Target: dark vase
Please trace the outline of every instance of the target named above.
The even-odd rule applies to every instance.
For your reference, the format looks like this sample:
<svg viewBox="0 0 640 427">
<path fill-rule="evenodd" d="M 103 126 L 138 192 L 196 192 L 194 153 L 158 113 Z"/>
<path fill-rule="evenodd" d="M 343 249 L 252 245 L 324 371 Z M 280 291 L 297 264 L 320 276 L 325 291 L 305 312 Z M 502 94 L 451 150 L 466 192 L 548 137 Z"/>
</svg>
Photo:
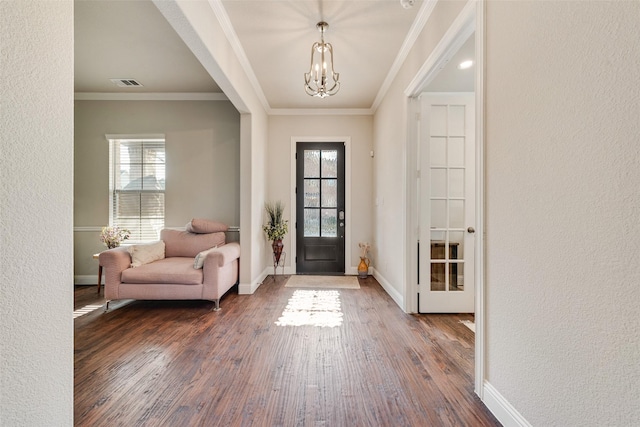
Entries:
<svg viewBox="0 0 640 427">
<path fill-rule="evenodd" d="M 278 265 L 280 260 L 281 255 L 283 250 L 283 246 L 282 239 L 278 239 L 273 241 L 272 245 L 274 257 L 274 264 Z"/>
</svg>

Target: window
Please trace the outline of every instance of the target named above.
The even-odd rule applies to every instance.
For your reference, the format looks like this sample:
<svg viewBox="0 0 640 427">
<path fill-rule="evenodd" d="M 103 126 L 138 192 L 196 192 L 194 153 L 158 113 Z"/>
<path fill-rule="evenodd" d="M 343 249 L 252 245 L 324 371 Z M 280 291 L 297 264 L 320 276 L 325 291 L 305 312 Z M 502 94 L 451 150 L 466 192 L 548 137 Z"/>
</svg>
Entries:
<svg viewBox="0 0 640 427">
<path fill-rule="evenodd" d="M 165 145 L 164 136 L 159 137 L 133 138 L 121 138 L 108 136 L 110 147 L 110 224 L 122 227 L 131 231 L 130 241 L 137 242 L 158 240 L 160 231 L 164 226 L 165 198 Z"/>
</svg>

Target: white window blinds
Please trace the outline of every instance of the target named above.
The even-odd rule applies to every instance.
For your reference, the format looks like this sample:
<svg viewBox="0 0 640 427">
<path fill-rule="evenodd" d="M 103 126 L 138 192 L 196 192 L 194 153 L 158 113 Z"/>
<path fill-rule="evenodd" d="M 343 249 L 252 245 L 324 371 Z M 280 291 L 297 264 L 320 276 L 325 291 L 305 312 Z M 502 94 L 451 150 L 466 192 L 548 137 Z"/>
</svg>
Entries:
<svg viewBox="0 0 640 427">
<path fill-rule="evenodd" d="M 163 138 L 145 139 L 109 139 L 110 145 L 110 224 L 125 228 L 131 232 L 130 241 L 139 242 L 158 240 L 160 231 L 164 226 L 165 198 L 165 142 Z"/>
</svg>

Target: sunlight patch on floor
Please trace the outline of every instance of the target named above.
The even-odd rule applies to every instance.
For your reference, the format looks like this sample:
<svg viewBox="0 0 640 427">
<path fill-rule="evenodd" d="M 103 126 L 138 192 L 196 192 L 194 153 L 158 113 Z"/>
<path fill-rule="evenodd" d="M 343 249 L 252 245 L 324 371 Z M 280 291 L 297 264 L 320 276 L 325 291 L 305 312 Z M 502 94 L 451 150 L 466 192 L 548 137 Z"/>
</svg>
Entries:
<svg viewBox="0 0 640 427">
<path fill-rule="evenodd" d="M 305 325 L 323 327 L 336 327 L 342 325 L 343 317 L 339 296 L 339 291 L 331 290 L 296 290 L 289 300 L 287 305 L 281 316 L 275 324 L 279 326 L 303 326 Z"/>
<path fill-rule="evenodd" d="M 103 307 L 103 305 L 87 305 L 73 312 L 73 317 L 74 319 L 81 316 L 92 312 L 98 309 Z"/>
</svg>

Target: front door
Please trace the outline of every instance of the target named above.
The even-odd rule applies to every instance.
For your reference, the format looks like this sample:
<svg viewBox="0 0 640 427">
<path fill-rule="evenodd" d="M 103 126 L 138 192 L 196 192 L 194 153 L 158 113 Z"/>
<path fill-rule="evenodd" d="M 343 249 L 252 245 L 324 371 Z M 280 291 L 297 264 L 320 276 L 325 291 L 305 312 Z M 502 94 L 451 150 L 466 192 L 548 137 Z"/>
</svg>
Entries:
<svg viewBox="0 0 640 427">
<path fill-rule="evenodd" d="M 474 313 L 474 263 L 475 185 L 474 94 L 422 94 L 421 99 L 422 120 L 419 151 L 420 155 L 419 202 L 419 311 L 423 313 Z"/>
<path fill-rule="evenodd" d="M 296 270 L 298 274 L 344 274 L 345 270 L 345 146 L 343 142 L 297 142 L 296 151 L 296 253 Z"/>
</svg>

